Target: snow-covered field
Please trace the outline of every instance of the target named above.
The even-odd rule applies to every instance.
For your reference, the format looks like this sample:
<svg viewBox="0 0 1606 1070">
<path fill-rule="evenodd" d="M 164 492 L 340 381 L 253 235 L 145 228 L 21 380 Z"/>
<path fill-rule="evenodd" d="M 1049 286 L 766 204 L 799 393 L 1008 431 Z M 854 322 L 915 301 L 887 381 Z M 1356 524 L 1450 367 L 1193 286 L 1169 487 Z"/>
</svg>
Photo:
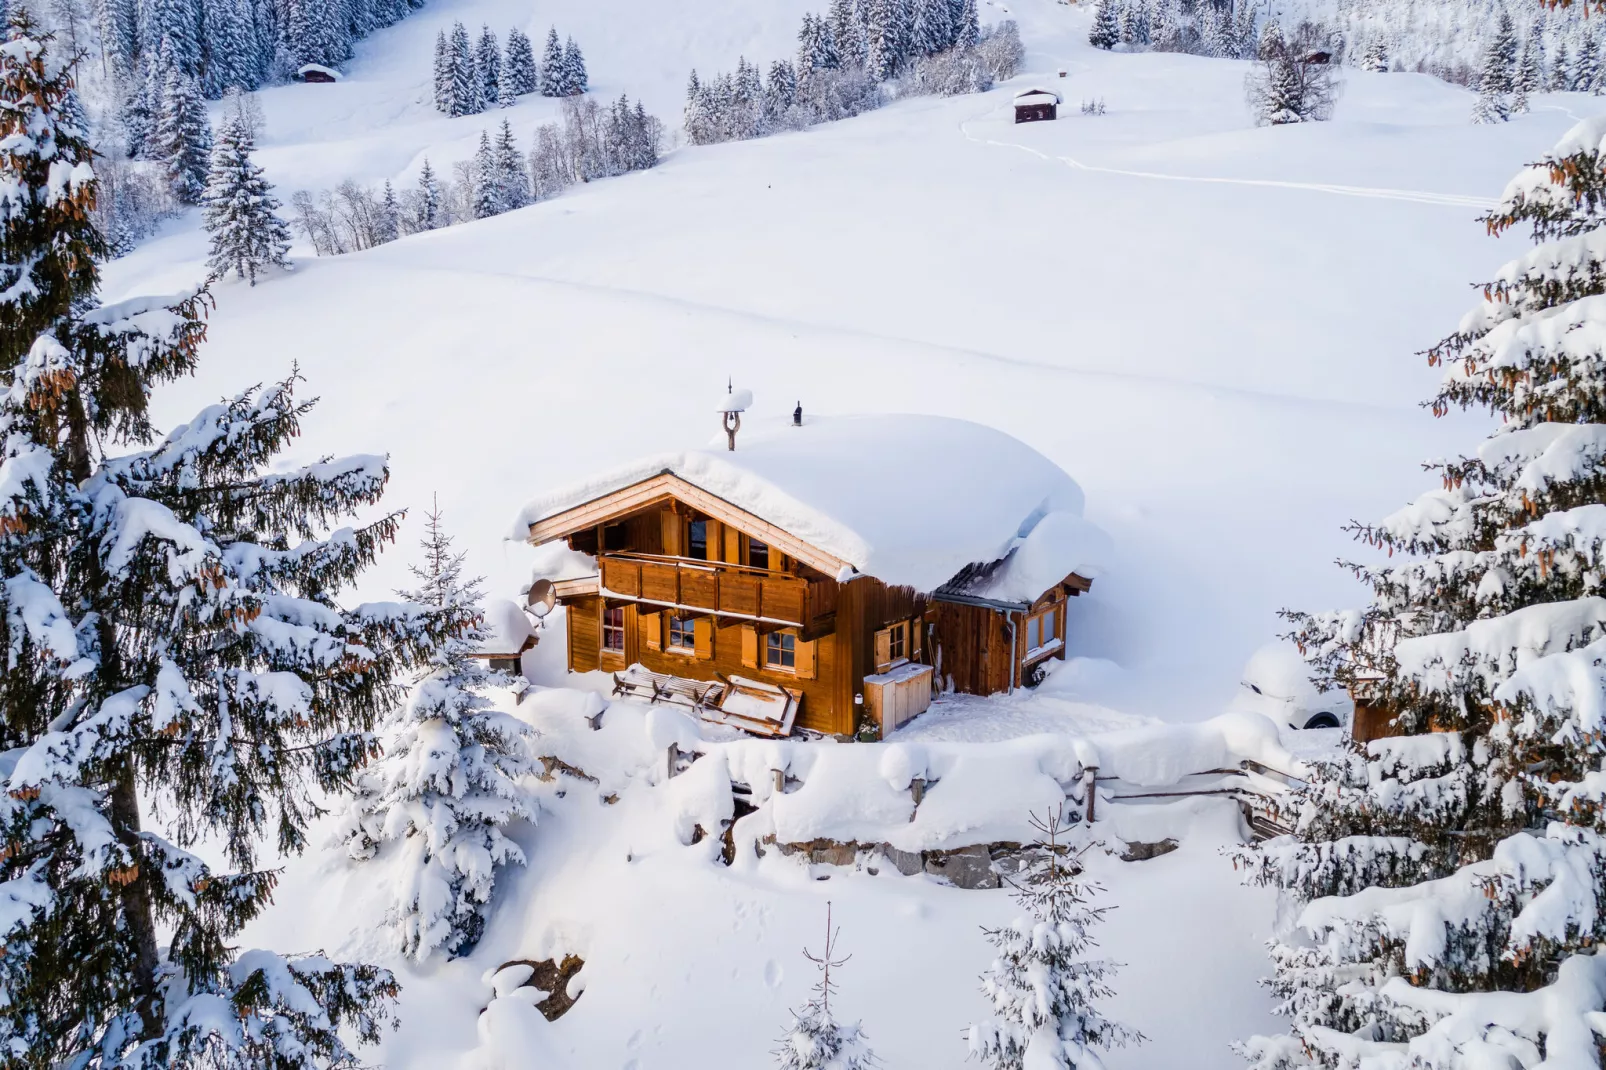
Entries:
<svg viewBox="0 0 1606 1070">
<path fill-rule="evenodd" d="M 200 378 L 161 394 L 162 420 L 298 364 L 323 404 L 308 423 L 306 452 L 389 451 L 395 507 L 439 504 L 493 595 L 512 596 L 526 576 L 527 551 L 502 540 L 523 501 L 580 476 L 716 433 L 706 398 L 730 376 L 752 389 L 762 412 L 928 412 L 974 419 L 1007 430 L 1063 465 L 1086 489 L 1088 516 L 1112 535 L 1117 558 L 1071 616 L 1073 651 L 1114 664 L 1079 665 L 1052 695 L 1025 704 L 945 704 L 908 731 L 933 739 L 1102 731 L 1138 718 L 1196 722 L 1228 706 L 1244 659 L 1278 631 L 1277 608 L 1347 605 L 1360 597 L 1331 559 L 1351 550 L 1340 524 L 1381 515 L 1424 487 L 1416 464 L 1472 438 L 1416 408 L 1434 374 L 1415 353 L 1452 329 L 1479 279 L 1517 246 L 1488 240 L 1474 218 L 1514 172 L 1600 103 L 1574 95 L 1539 97 L 1534 113 L 1494 128 L 1469 125 L 1470 94 L 1422 76 L 1349 73 L 1334 123 L 1255 130 L 1242 100 L 1243 64 L 1170 55 L 1105 55 L 1085 46 L 1086 13 L 1046 0 L 1010 0 L 1028 48 L 1027 74 L 983 97 L 909 100 L 854 120 L 753 142 L 675 151 L 655 170 L 600 182 L 519 212 L 296 268 L 257 287 L 221 285 Z M 531 1041 L 552 1051 L 510 1065 L 638 1070 L 759 1066 L 812 980 L 802 955 L 831 899 L 853 962 L 842 971 L 842 1007 L 860 1016 L 888 1067 L 961 1067 L 960 1029 L 983 1009 L 973 981 L 988 956 L 977 927 L 1007 919 L 1003 894 L 953 890 L 920 877 L 814 874 L 789 859 L 729 870 L 673 839 L 656 790 L 640 784 L 605 811 L 589 789 L 553 799 L 541 828 L 522 833 L 531 867 L 505 879 L 501 911 L 470 960 L 403 970 L 403 1029 L 379 1056 L 392 1068 L 446 1066 L 474 1046 L 486 966 L 569 948 L 587 957 L 587 992 L 572 1013 Z M 573 33 L 583 44 L 598 93 L 630 92 L 675 126 L 687 71 L 786 53 L 804 5 L 523 4 L 504 0 L 452 0 L 364 42 L 345 82 L 267 90 L 263 163 L 284 194 L 349 178 L 410 184 L 424 154 L 438 166 L 463 158 L 498 113 L 447 121 L 424 104 L 434 30 L 452 20 Z M 1152 1039 L 1109 1059 L 1111 1070 L 1231 1067 L 1228 1041 L 1269 1025 L 1262 948 L 1275 908 L 1268 894 L 1241 889 L 1218 847 L 1239 834 L 1232 808 L 1199 804 L 1165 818 L 1187 834 L 1181 851 L 1141 864 L 1090 856 L 1115 910 L 1103 943 L 1126 967 L 1112 1009 Z M 290 863 L 277 908 L 245 936 L 288 947 L 375 948 L 373 935 L 350 937 L 375 878 L 320 852 Z M 205 244 L 192 217 L 108 269 L 107 297 L 180 288 L 200 277 Z M 1010 93 L 1047 81 L 1068 98 L 1059 123 L 1010 123 Z M 552 104 L 534 100 L 510 112 L 523 143 Z M 401 581 L 405 548 L 378 572 L 376 589 Z M 1103 97 L 1107 116 L 1078 116 L 1081 97 Z M 550 630 L 541 660 L 556 664 L 561 632 Z"/>
</svg>

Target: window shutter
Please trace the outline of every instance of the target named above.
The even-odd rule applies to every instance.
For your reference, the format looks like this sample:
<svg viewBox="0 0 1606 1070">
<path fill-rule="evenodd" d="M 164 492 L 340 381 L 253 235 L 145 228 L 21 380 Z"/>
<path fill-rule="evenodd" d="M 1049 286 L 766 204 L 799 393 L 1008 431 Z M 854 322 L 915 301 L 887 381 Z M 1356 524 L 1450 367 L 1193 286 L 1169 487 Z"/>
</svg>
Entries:
<svg viewBox="0 0 1606 1070">
<path fill-rule="evenodd" d="M 875 633 L 874 642 L 874 651 L 875 671 L 878 673 L 883 671 L 891 665 L 891 634 L 890 629 L 881 629 Z"/>
<path fill-rule="evenodd" d="M 741 630 L 741 662 L 743 666 L 750 668 L 757 668 L 759 663 L 759 638 L 755 627 L 751 625 L 742 625 Z"/>
<path fill-rule="evenodd" d="M 657 651 L 663 649 L 663 622 L 666 614 L 661 612 L 657 613 L 645 614 L 640 616 L 647 649 Z"/>
<path fill-rule="evenodd" d="M 664 509 L 660 514 L 662 530 L 662 553 L 671 556 L 679 556 L 682 552 L 682 519 L 679 514 L 669 509 Z"/>
<path fill-rule="evenodd" d="M 784 555 L 776 546 L 770 545 L 768 551 L 768 562 L 767 567 L 772 571 L 784 571 Z"/>
<path fill-rule="evenodd" d="M 693 621 L 694 629 L 694 646 L 696 658 L 703 660 L 713 659 L 713 618 L 698 618 Z"/>
<path fill-rule="evenodd" d="M 816 661 L 817 642 L 804 642 L 800 640 L 796 643 L 795 672 L 796 676 L 802 679 L 815 679 L 817 674 Z"/>
</svg>

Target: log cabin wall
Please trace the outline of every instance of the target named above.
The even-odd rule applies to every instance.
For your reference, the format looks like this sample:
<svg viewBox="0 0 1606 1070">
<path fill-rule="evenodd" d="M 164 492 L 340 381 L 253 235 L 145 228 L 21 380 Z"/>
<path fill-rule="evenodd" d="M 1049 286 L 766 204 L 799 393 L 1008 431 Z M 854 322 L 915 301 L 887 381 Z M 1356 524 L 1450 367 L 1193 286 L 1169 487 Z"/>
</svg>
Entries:
<svg viewBox="0 0 1606 1070">
<path fill-rule="evenodd" d="M 797 721 L 800 726 L 829 734 L 847 734 L 853 732 L 851 693 L 847 706 L 840 703 L 843 661 L 837 636 L 828 634 L 810 643 L 797 643 L 798 665 L 794 671 L 767 668 L 762 664 L 764 637 L 752 626 L 705 616 L 695 618 L 696 648 L 687 652 L 668 649 L 665 612 L 648 612 L 633 604 L 624 604 L 625 648 L 623 652 L 601 650 L 602 599 L 591 597 L 569 601 L 569 668 L 576 672 L 601 671 L 618 672 L 637 662 L 653 672 L 704 681 L 740 676 L 802 692 L 803 698 Z"/>
<path fill-rule="evenodd" d="M 984 695 L 1008 690 L 1011 684 L 1011 673 L 1018 663 L 1018 654 L 1012 650 L 1005 613 L 990 608 L 937 601 L 932 603 L 937 650 L 929 659 L 939 666 L 937 673 L 940 684 L 960 692 Z"/>
</svg>

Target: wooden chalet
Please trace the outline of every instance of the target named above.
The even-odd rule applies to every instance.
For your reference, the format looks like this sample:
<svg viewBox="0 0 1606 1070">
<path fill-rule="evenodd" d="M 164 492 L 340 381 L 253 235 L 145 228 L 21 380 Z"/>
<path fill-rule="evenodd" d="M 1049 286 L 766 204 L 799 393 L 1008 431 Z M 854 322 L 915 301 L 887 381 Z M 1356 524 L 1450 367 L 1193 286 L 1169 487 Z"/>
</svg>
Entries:
<svg viewBox="0 0 1606 1070">
<path fill-rule="evenodd" d="M 340 72 L 322 65 L 309 63 L 298 69 L 296 76 L 299 81 L 306 83 L 321 83 L 330 84 L 341 80 Z"/>
<path fill-rule="evenodd" d="M 654 458 L 533 503 L 520 515 L 519 533 L 534 545 L 566 543 L 547 557 L 566 562 L 537 583 L 567 609 L 569 670 L 613 672 L 620 692 L 682 702 L 710 719 L 776 735 L 798 726 L 835 735 L 854 734 L 870 724 L 883 734 L 924 709 L 936 689 L 988 694 L 1025 685 L 1040 662 L 1066 656 L 1068 600 L 1088 590 L 1102 536 L 1081 519 L 1081 490 L 1059 467 L 1008 435 L 964 421 L 911 416 L 821 418 L 748 428 L 728 451 L 724 434 L 708 448 Z"/>
<path fill-rule="evenodd" d="M 1057 109 L 1062 101 L 1058 93 L 1040 88 L 1032 88 L 1017 93 L 1013 99 L 1015 124 L 1037 121 L 1051 121 L 1057 119 Z"/>
</svg>

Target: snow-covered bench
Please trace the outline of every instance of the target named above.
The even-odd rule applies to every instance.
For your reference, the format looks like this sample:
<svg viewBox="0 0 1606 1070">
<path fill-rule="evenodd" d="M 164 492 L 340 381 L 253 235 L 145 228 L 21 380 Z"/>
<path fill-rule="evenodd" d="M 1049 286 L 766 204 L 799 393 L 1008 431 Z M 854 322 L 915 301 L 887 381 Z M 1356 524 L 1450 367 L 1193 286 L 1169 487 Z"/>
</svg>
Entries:
<svg viewBox="0 0 1606 1070">
<path fill-rule="evenodd" d="M 699 681 L 651 672 L 637 665 L 613 674 L 614 686 L 612 696 L 640 699 L 653 703 L 665 702 L 688 707 L 698 712 L 717 707 L 725 692 L 725 685 L 719 682 Z"/>
</svg>

